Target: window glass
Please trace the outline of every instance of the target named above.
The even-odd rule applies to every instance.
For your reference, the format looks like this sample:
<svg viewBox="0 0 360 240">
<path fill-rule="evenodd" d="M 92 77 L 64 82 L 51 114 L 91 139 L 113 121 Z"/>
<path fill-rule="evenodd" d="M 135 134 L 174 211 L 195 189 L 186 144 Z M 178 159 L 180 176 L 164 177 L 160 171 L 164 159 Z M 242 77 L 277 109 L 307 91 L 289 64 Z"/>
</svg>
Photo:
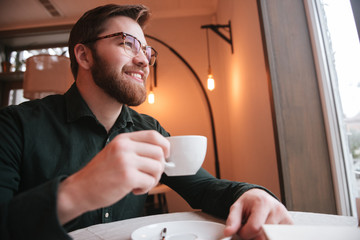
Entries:
<svg viewBox="0 0 360 240">
<path fill-rule="evenodd" d="M 23 97 L 23 89 L 11 89 L 9 93 L 9 98 L 8 105 L 16 105 L 29 100 Z"/>
<path fill-rule="evenodd" d="M 328 134 L 332 139 L 329 145 L 333 152 L 340 149 L 340 154 L 333 153 L 335 163 L 332 165 L 334 176 L 335 186 L 341 194 L 347 193 L 349 203 L 346 207 L 350 210 L 345 214 L 351 213 L 356 216 L 355 203 L 355 197 L 360 196 L 360 67 L 360 45 L 351 5 L 350 0 L 328 0 L 310 1 L 306 2 L 316 12 L 317 20 L 312 19 L 311 28 L 316 29 L 314 35 L 318 44 L 315 43 L 315 59 L 319 65 L 318 70 L 320 88 L 322 92 L 322 99 L 324 107 L 325 119 L 329 119 L 327 128 Z M 340 196 L 339 201 L 346 205 L 344 198 Z M 316 35 L 316 30 L 320 31 L 319 35 Z M 321 62 L 321 58 L 327 59 Z"/>
<path fill-rule="evenodd" d="M 63 55 L 69 57 L 68 48 L 69 47 L 58 47 L 56 48 L 51 48 L 37 49 L 17 51 L 12 51 L 10 59 L 11 67 L 10 71 L 25 71 L 26 67 L 25 65 L 26 59 L 32 56 L 42 54 L 59 55 Z"/>
<path fill-rule="evenodd" d="M 10 62 L 11 66 L 10 71 L 13 72 L 18 71 L 25 72 L 26 68 L 26 59 L 32 56 L 42 54 L 59 55 L 63 55 L 69 58 L 68 47 L 57 47 L 55 48 L 33 49 L 24 50 L 18 51 L 14 51 L 11 53 Z M 28 99 L 24 98 L 23 95 L 23 89 L 11 89 L 9 93 L 8 105 L 16 105 L 26 101 L 28 101 Z"/>
</svg>

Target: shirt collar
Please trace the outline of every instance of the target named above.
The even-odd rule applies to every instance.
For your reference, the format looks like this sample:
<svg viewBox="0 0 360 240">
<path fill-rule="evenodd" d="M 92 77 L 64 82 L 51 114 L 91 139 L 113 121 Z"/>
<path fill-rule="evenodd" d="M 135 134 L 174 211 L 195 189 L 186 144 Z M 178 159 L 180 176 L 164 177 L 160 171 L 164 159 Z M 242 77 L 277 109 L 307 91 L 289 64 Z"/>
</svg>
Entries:
<svg viewBox="0 0 360 240">
<path fill-rule="evenodd" d="M 82 97 L 75 83 L 74 83 L 69 90 L 65 93 L 65 97 L 67 116 L 67 121 L 72 122 L 77 120 L 83 117 L 89 117 L 93 118 L 97 120 L 96 116 L 95 116 Z M 123 105 L 122 110 L 113 127 L 113 129 L 121 128 L 126 127 L 128 123 L 133 125 L 134 123 L 129 110 L 128 106 Z"/>
<path fill-rule="evenodd" d="M 65 98 L 67 115 L 67 121 L 70 122 L 74 121 L 82 117 L 92 117 L 96 119 L 95 115 L 93 114 L 80 94 L 76 85 L 76 83 L 74 83 L 71 87 L 65 94 Z"/>
<path fill-rule="evenodd" d="M 129 125 L 134 125 L 134 122 L 130 113 L 129 108 L 127 105 L 123 105 L 122 110 L 113 127 L 113 130 L 121 128 L 124 128 Z"/>
</svg>

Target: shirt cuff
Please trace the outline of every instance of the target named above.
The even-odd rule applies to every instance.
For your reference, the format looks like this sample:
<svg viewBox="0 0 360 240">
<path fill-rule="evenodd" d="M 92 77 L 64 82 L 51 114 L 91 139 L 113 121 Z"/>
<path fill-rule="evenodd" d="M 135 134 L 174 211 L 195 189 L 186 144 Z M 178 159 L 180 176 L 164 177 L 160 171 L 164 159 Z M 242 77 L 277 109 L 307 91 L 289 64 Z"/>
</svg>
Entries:
<svg viewBox="0 0 360 240">
<path fill-rule="evenodd" d="M 14 239 L 71 239 L 59 222 L 57 214 L 57 194 L 59 183 L 67 177 L 61 176 L 20 194 L 14 197 L 9 204 L 8 218 L 9 220 L 8 225 L 11 236 Z"/>
</svg>

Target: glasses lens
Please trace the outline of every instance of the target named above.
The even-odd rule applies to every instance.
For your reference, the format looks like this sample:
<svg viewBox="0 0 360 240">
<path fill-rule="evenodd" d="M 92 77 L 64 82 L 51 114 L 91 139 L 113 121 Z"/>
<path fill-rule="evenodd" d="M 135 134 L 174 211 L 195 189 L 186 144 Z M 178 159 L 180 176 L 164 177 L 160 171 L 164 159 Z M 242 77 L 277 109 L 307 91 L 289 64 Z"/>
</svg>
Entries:
<svg viewBox="0 0 360 240">
<path fill-rule="evenodd" d="M 150 46 L 146 46 L 145 53 L 146 56 L 148 60 L 149 64 L 149 65 L 153 65 L 155 62 L 156 58 L 156 54 L 155 50 L 151 47 Z"/>
<path fill-rule="evenodd" d="M 125 35 L 124 42 L 124 44 L 123 44 L 126 54 L 127 54 L 132 57 L 136 56 L 143 47 L 143 51 L 148 61 L 150 66 L 154 64 L 155 63 L 156 55 L 157 55 L 155 50 L 151 47 L 150 46 L 146 46 L 142 47 L 141 42 L 137 39 L 134 37 L 130 35 Z"/>
<path fill-rule="evenodd" d="M 139 52 L 141 45 L 139 41 L 133 37 L 128 35 L 126 35 L 124 41 L 124 46 L 123 44 L 126 53 L 130 56 L 136 56 Z"/>
</svg>

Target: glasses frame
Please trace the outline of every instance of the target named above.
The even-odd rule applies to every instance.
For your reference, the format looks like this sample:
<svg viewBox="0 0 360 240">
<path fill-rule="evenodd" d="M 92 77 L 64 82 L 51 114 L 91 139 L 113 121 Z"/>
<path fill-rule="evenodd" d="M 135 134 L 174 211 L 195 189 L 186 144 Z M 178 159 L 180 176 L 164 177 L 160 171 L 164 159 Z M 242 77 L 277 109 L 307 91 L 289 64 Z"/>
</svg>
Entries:
<svg viewBox="0 0 360 240">
<path fill-rule="evenodd" d="M 149 66 L 153 66 L 155 63 L 158 53 L 154 48 L 148 45 L 144 45 L 135 37 L 130 34 L 123 32 L 116 32 L 118 33 L 114 33 L 103 36 L 96 37 L 96 38 L 80 42 L 83 44 L 86 44 L 98 41 L 99 40 L 116 37 L 120 36 L 123 40 L 125 42 L 126 37 L 130 37 L 134 38 L 134 40 L 138 42 L 140 47 L 139 51 L 133 56 L 137 56 L 139 53 L 141 48 L 145 56 L 147 56 L 146 51 L 149 48 L 155 53 L 150 55 L 150 59 L 147 58 L 149 63 Z M 127 52 L 129 51 L 125 49 L 125 44 L 123 44 L 123 47 L 126 53 Z M 154 55 L 154 59 L 152 63 L 151 60 L 151 59 Z"/>
</svg>

